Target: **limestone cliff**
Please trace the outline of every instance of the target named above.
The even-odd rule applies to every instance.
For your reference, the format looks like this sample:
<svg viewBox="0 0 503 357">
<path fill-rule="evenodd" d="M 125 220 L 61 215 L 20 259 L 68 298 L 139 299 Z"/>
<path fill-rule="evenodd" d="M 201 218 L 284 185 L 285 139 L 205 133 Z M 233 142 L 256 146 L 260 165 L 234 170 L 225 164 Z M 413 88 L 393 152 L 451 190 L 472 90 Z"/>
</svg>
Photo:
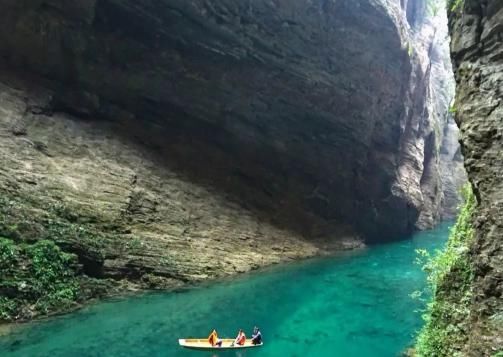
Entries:
<svg viewBox="0 0 503 357">
<path fill-rule="evenodd" d="M 420 229 L 431 227 L 443 219 L 451 219 L 455 217 L 459 202 L 459 191 L 466 179 L 458 142 L 458 130 L 450 113 L 449 108 L 454 96 L 455 85 L 450 58 L 448 36 L 447 19 L 444 9 L 445 4 L 441 1 L 409 0 L 405 5 L 407 9 L 407 18 L 411 25 L 412 37 L 410 44 L 410 50 L 419 70 L 418 78 L 422 78 L 425 87 L 416 95 L 415 100 L 420 109 L 423 119 L 419 128 L 423 143 L 423 151 L 418 160 L 422 161 L 420 184 L 423 205 L 416 226 Z M 418 142 L 417 136 L 412 138 L 412 142 Z"/>
<path fill-rule="evenodd" d="M 466 0 L 458 3 L 450 15 L 451 49 L 457 84 L 456 105 L 456 120 L 461 130 L 462 151 L 465 158 L 465 166 L 478 202 L 473 221 L 475 232 L 474 242 L 470 252 L 470 263 L 474 274 L 471 288 L 473 292 L 469 306 L 470 310 L 466 317 L 469 327 L 459 332 L 466 335 L 466 343 L 460 346 L 454 346 L 465 356 L 491 356 L 503 351 L 503 256 L 501 248 L 503 237 L 502 213 L 503 209 L 503 55 L 503 2 L 499 0 Z M 442 286 L 442 293 L 448 295 L 456 295 L 448 286 Z M 456 281 L 457 272 L 452 272 L 450 280 Z"/>
<path fill-rule="evenodd" d="M 435 224 L 455 201 L 455 196 L 442 201 L 443 177 L 451 177 L 452 167 L 441 162 L 455 152 L 455 129 L 445 115 L 452 89 L 443 49 L 442 20 L 428 13 L 425 1 L 353 0 L 324 1 L 280 0 L 267 1 L 195 0 L 132 1 L 128 0 L 0 0 L 0 55 L 4 66 L 0 90 L 1 163 L 0 186 L 2 197 L 1 235 L 18 240 L 54 239 L 64 249 L 78 255 L 81 272 L 96 278 L 128 279 L 146 286 L 166 286 L 239 272 L 275 262 L 316 254 L 327 249 L 360 245 L 358 237 L 373 242 L 397 237 Z"/>
</svg>

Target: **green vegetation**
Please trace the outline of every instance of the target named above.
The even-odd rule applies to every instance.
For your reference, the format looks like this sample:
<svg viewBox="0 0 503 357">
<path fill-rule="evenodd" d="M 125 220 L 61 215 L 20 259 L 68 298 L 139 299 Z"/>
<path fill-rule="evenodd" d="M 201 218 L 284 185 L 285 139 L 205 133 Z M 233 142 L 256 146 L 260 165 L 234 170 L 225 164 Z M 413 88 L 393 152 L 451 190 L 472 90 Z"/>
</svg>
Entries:
<svg viewBox="0 0 503 357">
<path fill-rule="evenodd" d="M 419 260 L 423 264 L 423 268 L 427 275 L 428 286 L 433 299 L 427 306 L 426 312 L 423 316 L 425 324 L 417 339 L 416 348 L 416 355 L 425 357 L 434 356 L 456 356 L 460 352 L 456 350 L 456 346 L 462 346 L 466 339 L 466 321 L 469 314 L 469 304 L 472 296 L 471 285 L 473 275 L 468 253 L 470 244 L 474 235 L 474 231 L 472 227 L 471 218 L 476 205 L 476 201 L 470 186 L 468 185 L 463 188 L 463 195 L 465 199 L 465 204 L 461 210 L 457 221 L 451 232 L 446 248 L 432 256 L 423 250 L 418 250 Z"/>
<path fill-rule="evenodd" d="M 12 239 L 0 238 L 0 270 L 2 274 L 0 281 L 0 320 L 8 320 L 26 319 L 36 315 L 46 314 L 57 308 L 58 310 L 67 309 L 74 305 L 79 293 L 79 287 L 74 268 L 76 259 L 75 255 L 64 253 L 53 241 L 42 240 L 32 244 L 17 244 Z"/>
<path fill-rule="evenodd" d="M 414 49 L 411 43 L 409 42 L 407 45 L 407 52 L 410 58 L 411 56 L 412 58 L 413 52 L 414 54 Z"/>
<path fill-rule="evenodd" d="M 143 246 L 143 244 L 140 238 L 136 237 L 133 237 L 130 241 L 126 243 L 126 248 L 132 250 L 137 250 L 142 248 Z"/>
<path fill-rule="evenodd" d="M 432 16 L 436 16 L 440 10 L 445 1 L 445 7 L 448 11 L 453 12 L 454 12 L 462 8 L 464 4 L 464 0 L 431 0 L 427 0 L 427 9 L 428 13 Z"/>
<path fill-rule="evenodd" d="M 143 246 L 140 238 L 133 238 L 128 246 L 124 246 L 123 240 L 113 239 L 117 233 L 117 225 L 108 222 L 97 224 L 99 220 L 90 213 L 72 209 L 63 202 L 38 199 L 32 196 L 14 194 L 0 190 L 0 321 L 28 320 L 34 317 L 67 311 L 75 307 L 78 302 L 117 293 L 124 287 L 111 280 L 98 277 L 89 277 L 84 274 L 87 268 L 99 274 L 99 270 L 108 249 L 119 252 L 128 249 L 139 249 Z M 59 247 L 86 256 L 82 267 L 77 267 L 77 256 L 63 252 Z"/>
<path fill-rule="evenodd" d="M 462 8 L 464 4 L 464 0 L 448 0 L 448 9 L 452 12 L 457 11 L 457 10 Z"/>
<path fill-rule="evenodd" d="M 92 226 L 78 221 L 78 217 L 70 212 L 72 211 L 61 203 L 39 202 L 31 202 L 28 197 L 14 197 L 9 199 L 2 196 L 0 191 L 0 236 L 12 239 L 16 241 L 31 242 L 42 240 L 50 240 L 60 245 L 64 244 L 81 247 L 95 256 L 102 256 L 107 239 L 106 235 L 92 228 Z"/>
<path fill-rule="evenodd" d="M 450 106 L 448 110 L 450 112 L 448 113 L 455 114 L 457 111 L 457 109 L 454 105 L 454 104 Z"/>
</svg>

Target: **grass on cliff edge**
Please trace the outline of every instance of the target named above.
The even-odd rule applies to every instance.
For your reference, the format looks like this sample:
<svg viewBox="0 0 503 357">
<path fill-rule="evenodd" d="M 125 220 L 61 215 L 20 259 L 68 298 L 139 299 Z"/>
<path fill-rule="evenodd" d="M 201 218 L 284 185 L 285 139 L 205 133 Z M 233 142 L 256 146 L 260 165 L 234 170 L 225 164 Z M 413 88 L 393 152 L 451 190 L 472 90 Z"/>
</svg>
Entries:
<svg viewBox="0 0 503 357">
<path fill-rule="evenodd" d="M 468 326 L 466 325 L 469 314 L 469 304 L 472 296 L 471 283 L 473 279 L 473 274 L 469 259 L 469 246 L 473 238 L 474 232 L 471 220 L 476 204 L 476 200 L 470 186 L 466 185 L 462 191 L 465 203 L 460 212 L 456 224 L 452 229 L 445 250 L 436 252 L 435 256 L 430 256 L 426 251 L 418 250 L 419 261 L 423 263 L 423 269 L 427 274 L 428 287 L 433 297 L 432 301 L 428 303 L 426 311 L 423 317 L 425 325 L 418 335 L 415 348 L 416 356 L 429 357 L 455 356 L 460 354 L 459 348 L 463 346 L 466 340 Z"/>
<path fill-rule="evenodd" d="M 0 238 L 0 270 L 2 274 L 0 280 L 0 321 L 26 320 L 36 315 L 43 315 L 56 308 L 60 309 L 74 304 L 78 296 L 79 286 L 73 268 L 76 258 L 73 254 L 64 253 L 53 241 L 42 240 L 32 244 L 16 244 L 12 239 Z"/>
</svg>

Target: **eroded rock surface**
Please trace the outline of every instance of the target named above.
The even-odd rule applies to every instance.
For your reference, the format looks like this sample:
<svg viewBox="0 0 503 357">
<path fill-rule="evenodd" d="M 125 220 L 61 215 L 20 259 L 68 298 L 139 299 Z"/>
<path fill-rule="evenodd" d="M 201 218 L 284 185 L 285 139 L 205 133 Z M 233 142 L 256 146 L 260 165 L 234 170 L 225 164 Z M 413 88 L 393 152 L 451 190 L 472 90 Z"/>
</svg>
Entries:
<svg viewBox="0 0 503 357">
<path fill-rule="evenodd" d="M 3 15 L 0 53 L 11 63 L 33 71 L 55 80 L 55 104 L 58 109 L 82 116 L 95 115 L 117 119 L 117 106 L 133 113 L 127 123 L 145 143 L 156 147 L 194 177 L 211 177 L 214 185 L 237 196 L 275 218 L 278 223 L 309 236 L 330 236 L 342 222 L 352 225 L 356 232 L 374 239 L 411 233 L 421 211 L 432 211 L 433 218 L 421 226 L 431 226 L 439 216 L 423 196 L 421 181 L 426 153 L 435 145 L 425 141 L 430 118 L 425 113 L 425 92 L 430 84 L 425 62 L 407 52 L 412 41 L 405 13 L 398 3 L 367 1 L 261 1 L 257 2 L 213 1 L 79 1 L 71 3 L 58 0 L 25 2 L 4 0 L 0 3 Z M 424 2 L 416 6 L 424 11 Z"/>
<path fill-rule="evenodd" d="M 444 11 L 445 4 L 440 1 L 408 1 L 409 14 L 408 18 L 412 27 L 413 38 L 410 49 L 419 72 L 418 76 L 424 83 L 423 93 L 418 92 L 412 103 L 422 109 L 422 116 L 427 118 L 419 123 L 416 135 L 411 138 L 415 142 L 422 143 L 423 152 L 416 155 L 421 163 L 420 187 L 423 205 L 416 226 L 420 229 L 430 228 L 442 219 L 453 219 L 456 214 L 460 196 L 459 191 L 466 179 L 458 142 L 458 129 L 450 112 L 450 107 L 454 96 L 455 84 L 450 57 L 448 38 L 447 18 Z M 423 139 L 418 141 L 417 136 Z"/>
<path fill-rule="evenodd" d="M 426 1 L 345 0 L 331 1 L 275 0 L 271 1 L 195 0 L 134 1 L 130 0 L 0 0 L 0 56 L 10 75 L 1 77 L 2 172 L 0 186 L 6 204 L 3 235 L 20 239 L 50 238 L 79 255 L 83 271 L 92 277 L 136 280 L 161 286 L 221 276 L 280 261 L 317 254 L 328 249 L 360 246 L 360 238 L 372 242 L 395 238 L 435 224 L 442 217 L 442 202 L 453 202 L 442 199 L 442 175 L 449 176 L 450 166 L 441 167 L 443 141 L 454 145 L 445 114 L 451 92 L 443 47 L 446 40 L 437 34 L 443 22 L 427 12 Z M 12 229 L 17 220 L 30 222 Z"/>
<path fill-rule="evenodd" d="M 159 155 L 126 136 L 116 135 L 124 129 L 114 123 L 79 120 L 66 114 L 45 112 L 52 93 L 36 88 L 26 89 L 20 81 L 3 78 L 0 87 L 0 112 L 3 119 L 0 123 L 0 160 L 3 166 L 0 175 L 0 189 L 2 193 L 1 235 L 31 241 L 44 238 L 55 240 L 68 250 L 78 254 L 85 274 L 100 278 L 138 278 L 150 274 L 170 279 L 177 283 L 202 280 L 247 271 L 264 265 L 317 254 L 321 243 L 307 242 L 299 235 L 273 226 L 260 220 L 238 204 L 210 188 L 190 182 L 182 175 L 166 167 Z M 359 244 L 352 238 L 347 242 L 339 241 L 339 248 L 348 248 Z"/>
<path fill-rule="evenodd" d="M 503 238 L 503 91 L 503 2 L 499 0 L 465 0 L 463 4 L 450 15 L 450 29 L 452 37 L 451 48 L 457 83 L 456 108 L 456 118 L 461 130 L 462 151 L 465 158 L 465 166 L 478 201 L 478 207 L 474 218 L 475 234 L 475 241 L 471 249 L 471 262 L 474 268 L 473 296 L 470 309 L 469 324 L 470 328 L 465 332 L 469 338 L 465 346 L 456 346 L 467 356 L 491 356 L 503 350 L 503 254 L 501 249 Z M 455 271 L 451 275 L 455 279 Z"/>
</svg>

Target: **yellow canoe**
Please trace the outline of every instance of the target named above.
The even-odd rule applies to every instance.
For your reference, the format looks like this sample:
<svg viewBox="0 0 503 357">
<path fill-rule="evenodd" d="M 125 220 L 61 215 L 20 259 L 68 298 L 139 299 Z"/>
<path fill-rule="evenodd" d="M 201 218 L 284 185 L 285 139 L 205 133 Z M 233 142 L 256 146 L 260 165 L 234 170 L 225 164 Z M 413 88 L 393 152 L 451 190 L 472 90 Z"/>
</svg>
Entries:
<svg viewBox="0 0 503 357">
<path fill-rule="evenodd" d="M 256 345 L 252 344 L 251 340 L 246 340 L 245 345 L 237 345 L 231 346 L 235 339 L 222 339 L 222 347 L 215 346 L 211 346 L 208 341 L 208 339 L 179 339 L 179 345 L 185 348 L 199 350 L 212 350 L 219 349 L 217 350 L 238 349 L 243 349 L 250 348 L 259 347 L 263 345 L 262 343 Z"/>
</svg>

